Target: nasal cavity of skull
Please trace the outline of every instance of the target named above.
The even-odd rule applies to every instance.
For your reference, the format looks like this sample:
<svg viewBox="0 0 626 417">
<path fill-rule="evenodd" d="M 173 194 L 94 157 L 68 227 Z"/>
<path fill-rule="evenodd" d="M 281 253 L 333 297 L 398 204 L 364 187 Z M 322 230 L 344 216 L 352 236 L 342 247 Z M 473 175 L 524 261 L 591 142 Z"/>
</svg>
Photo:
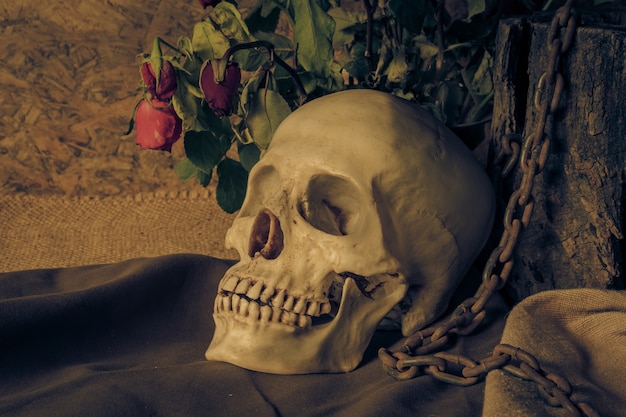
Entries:
<svg viewBox="0 0 626 417">
<path fill-rule="evenodd" d="M 249 241 L 249 255 L 252 259 L 258 253 L 264 258 L 268 260 L 278 258 L 284 247 L 284 237 L 279 220 L 269 209 L 263 208 L 260 211 L 254 221 Z"/>
<path fill-rule="evenodd" d="M 313 177 L 308 185 L 306 192 L 300 199 L 298 206 L 298 213 L 313 227 L 323 232 L 334 235 L 348 235 L 356 229 L 360 219 L 363 206 L 362 198 L 357 187 L 349 181 L 340 177 L 325 174 Z"/>
</svg>

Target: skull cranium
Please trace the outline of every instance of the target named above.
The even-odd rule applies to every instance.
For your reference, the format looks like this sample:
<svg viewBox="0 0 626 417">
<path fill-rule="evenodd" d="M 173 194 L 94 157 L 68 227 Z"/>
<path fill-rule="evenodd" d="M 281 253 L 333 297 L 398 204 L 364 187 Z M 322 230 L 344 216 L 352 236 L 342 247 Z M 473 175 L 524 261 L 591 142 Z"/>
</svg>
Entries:
<svg viewBox="0 0 626 417">
<path fill-rule="evenodd" d="M 491 229 L 494 203 L 491 182 L 464 144 L 425 111 L 404 100 L 385 93 L 368 90 L 349 90 L 315 99 L 289 115 L 278 128 L 266 154 L 251 172 L 245 201 L 227 236 L 227 245 L 238 250 L 241 259 L 221 279 L 214 309 L 216 331 L 206 354 L 207 359 L 229 362 L 252 370 L 284 374 L 350 371 L 358 365 L 379 321 L 400 302 L 406 306 L 401 318 L 403 334 L 407 335 L 429 323 L 444 311 L 455 288 L 484 244 Z"/>
</svg>

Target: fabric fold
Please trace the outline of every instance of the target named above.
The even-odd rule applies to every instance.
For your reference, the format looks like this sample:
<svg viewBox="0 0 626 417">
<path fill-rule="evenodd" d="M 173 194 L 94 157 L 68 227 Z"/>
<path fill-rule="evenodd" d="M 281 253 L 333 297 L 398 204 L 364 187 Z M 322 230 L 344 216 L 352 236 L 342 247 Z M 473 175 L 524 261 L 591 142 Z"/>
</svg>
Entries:
<svg viewBox="0 0 626 417">
<path fill-rule="evenodd" d="M 407 381 L 397 381 L 386 374 L 376 356 L 377 348 L 389 346 L 401 336 L 396 332 L 377 332 L 357 370 L 343 374 L 273 375 L 249 371 L 226 363 L 205 361 L 204 354 L 214 331 L 212 313 L 218 282 L 232 263 L 202 255 L 170 255 L 161 257 L 135 259 L 113 264 L 5 273 L 0 275 L 0 412 L 3 417 L 135 416 L 235 416 L 363 417 L 432 415 L 456 417 L 468 417 L 481 415 L 484 382 L 468 388 L 449 385 L 426 375 Z M 475 335 L 461 338 L 451 351 L 475 357 L 484 357 L 499 339 L 506 307 L 500 298 L 487 307 L 493 320 Z"/>
</svg>

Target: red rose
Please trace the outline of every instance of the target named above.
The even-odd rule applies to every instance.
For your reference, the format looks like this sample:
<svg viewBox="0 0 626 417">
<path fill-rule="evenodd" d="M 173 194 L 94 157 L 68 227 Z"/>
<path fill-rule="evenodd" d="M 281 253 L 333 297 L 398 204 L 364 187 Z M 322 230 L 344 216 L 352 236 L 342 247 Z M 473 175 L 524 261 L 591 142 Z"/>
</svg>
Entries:
<svg viewBox="0 0 626 417">
<path fill-rule="evenodd" d="M 156 76 L 152 64 L 149 62 L 144 62 L 141 67 L 141 74 L 144 82 L 150 94 L 151 98 L 156 98 L 162 101 L 169 101 L 177 90 L 177 76 L 176 71 L 172 63 L 166 60 L 162 60 L 158 85 L 157 87 Z"/>
<path fill-rule="evenodd" d="M 200 87 L 208 105 L 218 117 L 231 114 L 234 98 L 237 93 L 241 79 L 241 70 L 236 62 L 231 62 L 227 63 L 223 80 L 220 82 L 216 82 L 213 66 L 211 61 L 206 61 L 202 67 L 200 77 Z"/>
<path fill-rule="evenodd" d="M 145 99 L 139 103 L 135 114 L 136 136 L 136 143 L 143 149 L 153 149 L 158 150 L 171 151 L 172 146 L 176 141 L 180 139 L 182 131 L 182 121 L 178 116 L 173 107 L 167 102 L 154 99 L 150 102 Z"/>
<path fill-rule="evenodd" d="M 215 6 L 223 0 L 199 0 L 199 1 L 203 8 L 205 8 L 209 6 Z"/>
</svg>

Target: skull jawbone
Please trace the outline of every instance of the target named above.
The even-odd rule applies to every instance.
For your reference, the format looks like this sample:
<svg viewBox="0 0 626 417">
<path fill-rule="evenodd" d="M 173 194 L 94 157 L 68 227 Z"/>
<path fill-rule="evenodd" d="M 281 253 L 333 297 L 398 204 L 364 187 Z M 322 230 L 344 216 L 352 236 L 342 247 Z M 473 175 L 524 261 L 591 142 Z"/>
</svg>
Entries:
<svg viewBox="0 0 626 417">
<path fill-rule="evenodd" d="M 393 285 L 394 289 L 380 300 L 360 299 L 358 303 L 353 302 L 358 297 L 362 297 L 360 291 L 352 279 L 347 279 L 343 290 L 340 308 L 336 317 L 328 323 L 305 328 L 299 328 L 280 323 L 240 320 L 229 314 L 214 313 L 216 328 L 212 341 L 205 354 L 206 360 L 226 362 L 249 370 L 277 374 L 342 373 L 354 370 L 359 364 L 375 330 L 376 325 L 405 294 L 406 288 L 405 284 Z"/>
</svg>

